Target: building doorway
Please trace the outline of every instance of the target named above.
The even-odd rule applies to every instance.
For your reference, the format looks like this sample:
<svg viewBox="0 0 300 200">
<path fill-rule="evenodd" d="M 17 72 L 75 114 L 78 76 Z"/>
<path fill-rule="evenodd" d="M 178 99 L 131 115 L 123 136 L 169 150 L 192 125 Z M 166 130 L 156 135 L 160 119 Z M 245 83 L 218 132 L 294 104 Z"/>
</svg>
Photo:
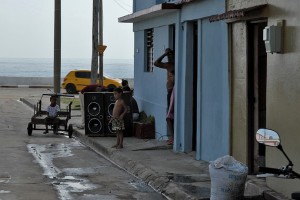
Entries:
<svg viewBox="0 0 300 200">
<path fill-rule="evenodd" d="M 197 138 L 197 102 L 198 102 L 197 98 L 197 94 L 198 88 L 197 89 L 198 73 L 198 23 L 196 20 L 193 24 L 193 83 L 192 87 L 193 95 L 193 114 L 192 119 L 193 123 L 192 136 L 192 150 L 195 151 L 196 151 L 196 147 L 197 143 L 196 144 Z"/>
<path fill-rule="evenodd" d="M 253 173 L 257 172 L 257 166 L 264 166 L 265 158 L 265 149 L 264 145 L 260 145 L 256 142 L 255 137 L 256 131 L 260 128 L 266 128 L 266 92 L 267 70 L 267 56 L 263 39 L 263 30 L 267 25 L 267 20 L 262 20 L 258 21 L 252 21 L 247 23 L 248 43 L 247 47 L 248 53 L 247 85 L 248 117 L 248 154 L 247 161 L 249 169 L 249 173 Z"/>
</svg>

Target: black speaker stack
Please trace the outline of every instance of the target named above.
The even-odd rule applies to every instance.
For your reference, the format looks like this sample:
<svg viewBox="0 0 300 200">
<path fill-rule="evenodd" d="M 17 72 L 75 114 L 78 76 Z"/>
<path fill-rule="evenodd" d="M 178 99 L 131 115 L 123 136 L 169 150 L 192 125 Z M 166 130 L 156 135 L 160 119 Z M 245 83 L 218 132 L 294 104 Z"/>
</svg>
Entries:
<svg viewBox="0 0 300 200">
<path fill-rule="evenodd" d="M 112 114 L 115 102 L 113 92 L 85 92 L 84 95 L 84 102 L 85 124 L 85 134 L 89 136 L 116 136 L 116 131 L 113 131 L 110 121 Z M 130 98 L 131 98 L 130 94 L 125 93 L 122 95 L 125 102 L 128 107 L 128 111 L 124 117 L 125 129 L 123 132 L 124 136 L 132 136 L 132 129 L 133 127 L 132 116 Z"/>
</svg>

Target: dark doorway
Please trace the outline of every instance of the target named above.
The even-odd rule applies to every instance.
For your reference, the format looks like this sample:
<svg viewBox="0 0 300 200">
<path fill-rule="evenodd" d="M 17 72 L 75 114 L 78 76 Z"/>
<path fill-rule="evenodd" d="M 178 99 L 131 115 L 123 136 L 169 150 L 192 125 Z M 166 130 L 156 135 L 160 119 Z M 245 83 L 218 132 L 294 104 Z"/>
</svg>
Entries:
<svg viewBox="0 0 300 200">
<path fill-rule="evenodd" d="M 259 21 L 252 21 L 247 24 L 248 32 L 248 81 L 248 118 L 248 161 L 249 173 L 253 173 L 257 172 L 257 166 L 263 166 L 265 161 L 264 157 L 265 155 L 265 147 L 262 145 L 260 145 L 256 142 L 255 137 L 256 131 L 260 128 L 266 128 L 266 91 L 267 69 L 267 56 L 263 39 L 263 30 L 267 25 L 267 20 L 261 20 Z"/>
<path fill-rule="evenodd" d="M 192 150 L 195 151 L 196 149 L 196 145 L 197 121 L 197 85 L 198 75 L 197 77 L 198 71 L 198 26 L 197 22 L 194 22 L 193 25 L 193 85 L 191 89 L 192 89 L 193 93 L 193 126 L 192 145 Z"/>
</svg>

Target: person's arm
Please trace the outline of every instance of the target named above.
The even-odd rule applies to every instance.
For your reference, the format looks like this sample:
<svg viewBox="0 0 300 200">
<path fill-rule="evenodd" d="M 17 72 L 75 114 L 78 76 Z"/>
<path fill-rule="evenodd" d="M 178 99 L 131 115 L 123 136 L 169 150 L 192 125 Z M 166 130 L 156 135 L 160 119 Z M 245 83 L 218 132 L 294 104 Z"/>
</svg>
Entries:
<svg viewBox="0 0 300 200">
<path fill-rule="evenodd" d="M 121 115 L 120 114 L 120 119 L 123 119 L 128 110 L 127 106 L 124 101 L 125 100 L 122 100 L 122 104 L 121 104 L 123 108 L 123 111 Z"/>
<path fill-rule="evenodd" d="M 166 54 L 168 53 L 165 53 L 159 57 L 154 63 L 155 66 L 160 68 L 164 68 L 165 69 L 167 64 L 162 62 L 163 58 L 168 55 Z"/>
</svg>

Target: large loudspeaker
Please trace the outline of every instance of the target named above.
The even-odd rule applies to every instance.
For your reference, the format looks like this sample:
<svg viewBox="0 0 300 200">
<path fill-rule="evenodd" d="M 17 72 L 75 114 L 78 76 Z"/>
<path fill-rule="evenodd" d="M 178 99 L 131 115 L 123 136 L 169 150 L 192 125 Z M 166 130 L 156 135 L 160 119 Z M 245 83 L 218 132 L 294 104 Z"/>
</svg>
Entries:
<svg viewBox="0 0 300 200">
<path fill-rule="evenodd" d="M 85 134 L 91 136 L 103 136 L 105 133 L 104 129 L 105 125 L 104 114 L 104 107 L 103 94 L 98 92 L 86 92 L 88 93 L 84 93 L 84 105 L 85 125 Z"/>
</svg>

